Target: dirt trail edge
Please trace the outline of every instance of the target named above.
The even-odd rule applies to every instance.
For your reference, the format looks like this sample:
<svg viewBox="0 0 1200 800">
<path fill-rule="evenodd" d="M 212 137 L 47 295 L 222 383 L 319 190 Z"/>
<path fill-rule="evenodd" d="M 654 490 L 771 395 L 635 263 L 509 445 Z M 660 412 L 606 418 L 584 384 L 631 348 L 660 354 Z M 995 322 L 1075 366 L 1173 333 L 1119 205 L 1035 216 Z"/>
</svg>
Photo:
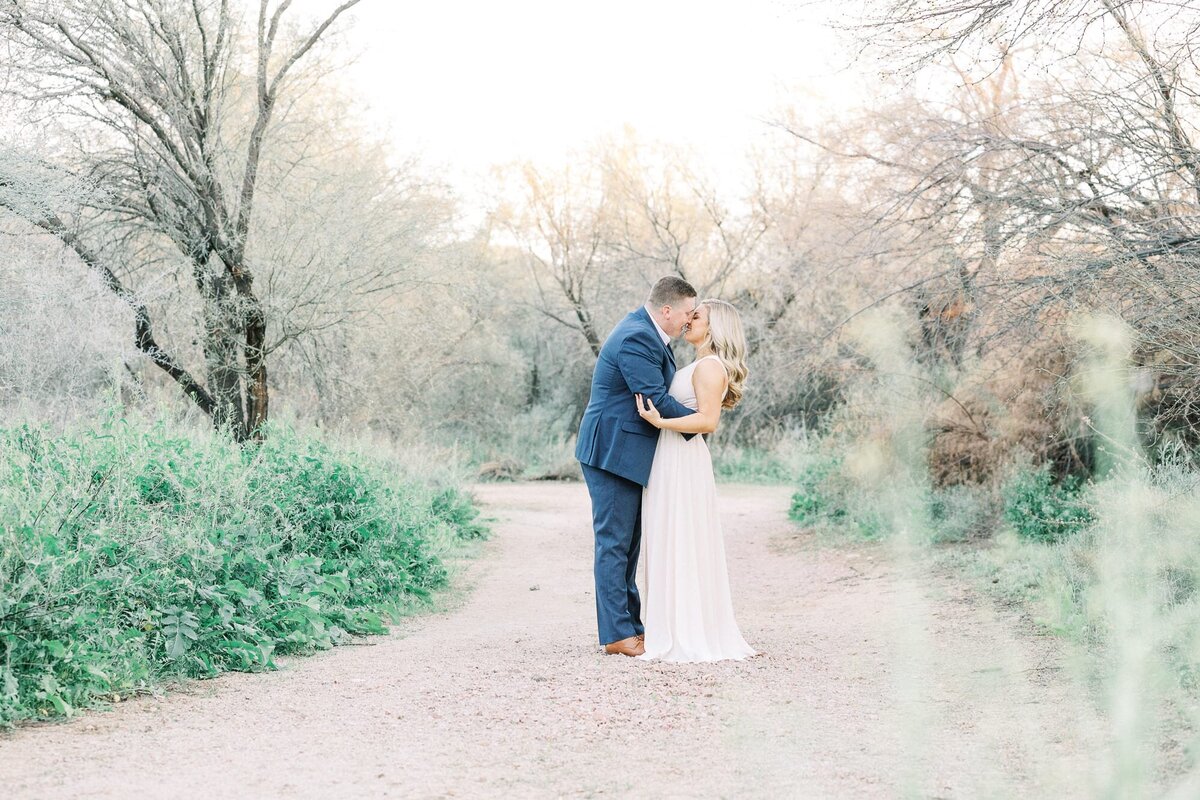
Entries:
<svg viewBox="0 0 1200 800">
<path fill-rule="evenodd" d="M 497 533 L 461 578 L 470 588 L 465 600 L 450 611 L 404 620 L 392 636 L 290 662 L 278 673 L 224 676 L 166 696 L 134 701 L 60 725 L 30 726 L 0 737 L 0 787 L 11 798 L 245 797 L 266 798 L 573 796 L 724 797 L 1087 797 L 1091 762 L 1102 750 L 1102 727 L 1069 681 L 1053 640 L 1030 636 L 975 595 L 949 579 L 907 574 L 878 545 L 824 549 L 796 534 L 786 517 L 788 490 L 776 487 L 720 486 L 735 606 L 744 635 L 763 655 L 744 662 L 692 665 L 652 664 L 601 654 L 595 640 L 591 569 L 592 547 L 586 490 L 579 484 L 497 484 L 477 487 Z"/>
</svg>

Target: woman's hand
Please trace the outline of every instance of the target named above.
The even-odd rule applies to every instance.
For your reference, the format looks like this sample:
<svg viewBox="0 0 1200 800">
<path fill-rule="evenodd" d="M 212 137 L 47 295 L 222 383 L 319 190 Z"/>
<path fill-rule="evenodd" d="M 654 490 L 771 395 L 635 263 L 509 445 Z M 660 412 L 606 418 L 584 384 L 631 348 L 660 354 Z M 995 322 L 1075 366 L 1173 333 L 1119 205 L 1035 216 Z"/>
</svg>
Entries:
<svg viewBox="0 0 1200 800">
<path fill-rule="evenodd" d="M 640 394 L 635 395 L 637 404 L 638 412 L 642 419 L 657 428 L 661 428 L 661 424 L 663 419 L 660 413 L 654 406 L 652 402 L 649 398 L 645 398 Z"/>
</svg>

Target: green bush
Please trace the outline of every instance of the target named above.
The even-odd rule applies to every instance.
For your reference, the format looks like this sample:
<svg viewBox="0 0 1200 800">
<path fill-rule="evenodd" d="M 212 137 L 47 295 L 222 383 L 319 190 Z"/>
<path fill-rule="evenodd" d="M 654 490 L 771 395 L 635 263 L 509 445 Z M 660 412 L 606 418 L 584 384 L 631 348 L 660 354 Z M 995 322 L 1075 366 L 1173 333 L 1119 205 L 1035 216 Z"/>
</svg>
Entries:
<svg viewBox="0 0 1200 800">
<path fill-rule="evenodd" d="M 790 515 L 793 520 L 801 524 L 810 525 L 823 521 L 838 519 L 845 516 L 847 511 L 843 502 L 843 498 L 831 479 L 836 475 L 840 467 L 840 460 L 833 458 L 814 458 L 802 469 L 797 477 L 797 487 L 792 496 Z"/>
<path fill-rule="evenodd" d="M 458 489 L 452 487 L 443 490 L 433 498 L 431 509 L 438 518 L 455 527 L 458 537 L 465 539 L 482 539 L 487 537 L 488 528 L 479 518 L 481 513 L 470 497 Z"/>
<path fill-rule="evenodd" d="M 44 428 L 26 426 L 0 431 L 0 725 L 28 718 L 67 714 L 97 698 L 132 694 L 167 679 L 272 668 L 274 655 L 327 648 L 356 635 L 385 632 L 384 620 L 425 602 L 448 581 L 441 555 L 458 539 L 480 538 L 485 532 L 472 505 L 459 491 L 397 480 L 387 465 L 337 452 L 319 441 L 276 426 L 262 445 L 242 448 L 218 436 L 180 432 L 163 423 L 144 427 L 116 420 L 97 430 L 54 435 Z"/>
<path fill-rule="evenodd" d="M 1081 496 L 1084 488 L 1083 482 L 1076 477 L 1069 477 L 1060 482 L 1055 483 L 1048 464 L 1036 469 L 1025 469 L 1018 472 L 1005 485 L 1002 491 L 1005 519 L 1020 537 L 1034 541 L 1057 542 L 1086 527 L 1093 522 L 1093 515 Z"/>
<path fill-rule="evenodd" d="M 820 454 L 810 458 L 801 468 L 797 477 L 797 487 L 792 496 L 790 516 L 797 523 L 808 526 L 831 525 L 846 529 L 863 539 L 878 539 L 889 528 L 875 498 L 862 491 L 854 482 L 843 473 L 840 458 Z"/>
</svg>

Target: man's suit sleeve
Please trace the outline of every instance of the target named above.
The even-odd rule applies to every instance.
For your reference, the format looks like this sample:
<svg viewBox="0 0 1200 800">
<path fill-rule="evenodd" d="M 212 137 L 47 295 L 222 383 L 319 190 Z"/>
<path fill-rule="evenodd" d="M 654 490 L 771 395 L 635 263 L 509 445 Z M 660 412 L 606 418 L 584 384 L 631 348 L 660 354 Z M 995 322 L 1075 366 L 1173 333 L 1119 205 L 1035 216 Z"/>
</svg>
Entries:
<svg viewBox="0 0 1200 800">
<path fill-rule="evenodd" d="M 678 418 L 697 413 L 671 397 L 663 380 L 661 351 L 637 335 L 632 335 L 624 341 L 618 351 L 618 366 L 631 392 L 649 398 L 664 418 Z"/>
</svg>

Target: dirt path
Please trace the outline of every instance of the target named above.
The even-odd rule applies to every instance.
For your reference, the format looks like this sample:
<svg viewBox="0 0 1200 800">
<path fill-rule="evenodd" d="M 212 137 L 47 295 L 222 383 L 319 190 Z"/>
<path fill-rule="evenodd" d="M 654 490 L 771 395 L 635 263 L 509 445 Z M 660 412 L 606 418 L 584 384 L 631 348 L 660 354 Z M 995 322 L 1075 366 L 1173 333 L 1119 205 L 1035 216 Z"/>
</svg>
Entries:
<svg viewBox="0 0 1200 800">
<path fill-rule="evenodd" d="M 1101 727 L 1064 677 L 1052 641 L 1019 634 L 1013 623 L 948 579 L 906 579 L 881 547 L 821 548 L 797 534 L 786 520 L 786 489 L 724 486 L 721 491 L 735 603 L 744 634 L 764 655 L 749 661 L 702 665 L 660 665 L 601 655 L 594 639 L 587 495 L 581 485 L 485 485 L 478 490 L 496 520 L 497 534 L 463 578 L 470 592 L 452 611 L 404 621 L 394 636 L 292 662 L 276 674 L 225 676 L 164 698 L 134 701 L 64 724 L 32 727 L 0 738 L 0 794 L 13 798 L 244 797 L 265 798 L 573 796 L 724 797 L 1086 797 Z"/>
</svg>

